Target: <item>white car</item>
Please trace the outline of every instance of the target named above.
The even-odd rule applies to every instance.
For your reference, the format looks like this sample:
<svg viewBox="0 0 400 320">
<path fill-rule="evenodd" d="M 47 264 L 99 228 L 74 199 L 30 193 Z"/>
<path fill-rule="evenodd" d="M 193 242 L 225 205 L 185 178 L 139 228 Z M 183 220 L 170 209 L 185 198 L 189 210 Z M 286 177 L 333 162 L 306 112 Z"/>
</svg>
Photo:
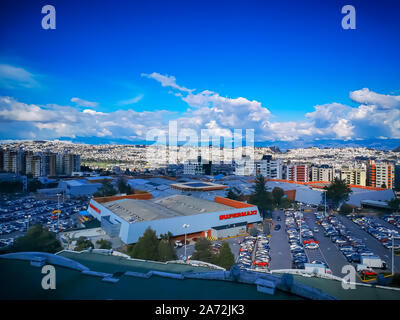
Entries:
<svg viewBox="0 0 400 320">
<path fill-rule="evenodd" d="M 309 244 L 305 244 L 304 247 L 307 249 L 318 249 L 319 247 L 319 245 L 315 243 L 307 243 Z"/>
</svg>

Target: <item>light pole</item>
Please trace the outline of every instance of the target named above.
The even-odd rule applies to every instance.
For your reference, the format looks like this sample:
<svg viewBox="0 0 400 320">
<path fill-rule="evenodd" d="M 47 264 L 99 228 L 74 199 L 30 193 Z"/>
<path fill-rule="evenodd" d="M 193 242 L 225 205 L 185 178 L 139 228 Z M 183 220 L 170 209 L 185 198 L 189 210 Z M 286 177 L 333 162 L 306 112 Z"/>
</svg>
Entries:
<svg viewBox="0 0 400 320">
<path fill-rule="evenodd" d="M 303 247 L 302 236 L 301 232 L 302 230 L 302 218 L 303 216 L 301 212 L 300 211 L 300 216 L 299 214 L 300 220 L 300 242 Z"/>
<path fill-rule="evenodd" d="M 323 191 L 324 193 L 324 216 L 326 217 L 327 216 L 326 211 L 326 194 L 327 190 Z"/>
<path fill-rule="evenodd" d="M 27 219 L 27 231 L 29 228 L 29 223 L 31 216 L 32 215 L 29 215 L 25 216 Z"/>
<path fill-rule="evenodd" d="M 393 229 L 391 233 L 392 243 L 392 277 L 394 274 L 394 234 Z"/>
<path fill-rule="evenodd" d="M 186 250 L 186 240 L 187 234 L 186 229 L 191 225 L 187 224 L 183 224 L 183 226 L 182 226 L 185 230 L 185 241 L 184 245 L 185 251 L 185 262 L 187 261 Z"/>
<path fill-rule="evenodd" d="M 59 220 L 60 212 L 59 208 L 60 202 L 60 198 L 61 194 L 59 193 L 57 193 L 58 200 L 57 207 L 57 235 L 59 231 Z"/>
</svg>

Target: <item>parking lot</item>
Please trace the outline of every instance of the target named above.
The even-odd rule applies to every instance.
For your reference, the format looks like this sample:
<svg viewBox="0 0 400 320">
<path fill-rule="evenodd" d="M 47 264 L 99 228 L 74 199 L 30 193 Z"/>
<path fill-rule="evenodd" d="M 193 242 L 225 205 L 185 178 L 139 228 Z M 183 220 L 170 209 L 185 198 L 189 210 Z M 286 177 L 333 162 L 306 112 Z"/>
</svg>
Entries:
<svg viewBox="0 0 400 320">
<path fill-rule="evenodd" d="M 52 231 L 57 231 L 57 226 L 60 231 L 68 230 L 75 226 L 78 222 L 77 216 L 79 211 L 87 209 L 88 200 L 83 200 L 65 199 L 58 204 L 57 200 L 47 200 L 37 199 L 32 196 L 24 196 L 16 199 L 14 198 L 10 199 L 4 196 L 0 199 L 0 246 L 12 245 L 17 237 L 24 235 L 28 227 L 38 223 L 48 227 Z M 51 213 L 59 208 L 61 212 L 59 215 Z"/>
</svg>

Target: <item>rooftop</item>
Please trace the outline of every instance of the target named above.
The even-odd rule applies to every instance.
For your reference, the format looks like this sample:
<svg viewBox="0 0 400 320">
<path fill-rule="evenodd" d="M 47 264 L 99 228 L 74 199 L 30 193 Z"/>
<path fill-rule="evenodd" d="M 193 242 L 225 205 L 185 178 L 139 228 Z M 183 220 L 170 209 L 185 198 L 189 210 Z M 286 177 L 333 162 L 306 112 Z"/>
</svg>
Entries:
<svg viewBox="0 0 400 320">
<path fill-rule="evenodd" d="M 232 207 L 198 198 L 182 195 L 174 195 L 151 200 L 122 199 L 101 204 L 120 217 L 129 222 L 135 222 L 155 220 L 180 216 L 186 216 L 204 213 L 226 211 L 232 209 Z"/>
</svg>

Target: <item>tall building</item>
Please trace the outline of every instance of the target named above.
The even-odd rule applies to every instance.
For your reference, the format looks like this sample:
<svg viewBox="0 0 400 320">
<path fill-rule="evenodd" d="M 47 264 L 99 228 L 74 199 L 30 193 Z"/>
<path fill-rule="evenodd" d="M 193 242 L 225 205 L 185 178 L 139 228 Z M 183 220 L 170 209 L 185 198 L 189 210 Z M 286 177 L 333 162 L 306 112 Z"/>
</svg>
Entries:
<svg viewBox="0 0 400 320">
<path fill-rule="evenodd" d="M 24 166 L 23 168 L 24 160 L 24 152 L 21 148 L 16 150 L 5 150 L 3 156 L 3 170 L 7 172 L 16 173 L 14 174 L 24 173 Z"/>
<path fill-rule="evenodd" d="M 34 177 L 36 178 L 44 175 L 43 172 L 44 168 L 43 161 L 43 155 L 39 154 L 28 153 L 25 158 L 26 162 L 26 171 L 25 169 L 26 174 L 30 174 Z"/>
<path fill-rule="evenodd" d="M 291 181 L 300 182 L 309 182 L 310 170 L 310 166 L 307 164 L 289 164 L 287 167 L 287 179 Z"/>
<path fill-rule="evenodd" d="M 394 164 L 387 162 L 375 162 L 373 159 L 368 162 L 367 172 L 368 176 L 367 183 L 368 181 L 368 186 L 389 189 L 393 188 L 394 184 Z"/>
<path fill-rule="evenodd" d="M 342 168 L 340 173 L 340 177 L 342 181 L 343 179 L 346 183 L 351 185 L 366 186 L 366 175 L 367 177 L 366 169 L 362 168 Z"/>
<path fill-rule="evenodd" d="M 47 153 L 42 156 L 42 175 L 45 176 L 56 176 L 56 154 L 52 153 Z"/>
<path fill-rule="evenodd" d="M 323 165 L 319 166 L 312 166 L 311 169 L 311 181 L 333 181 L 334 177 L 334 173 L 333 168 L 328 166 L 329 165 Z"/>
<path fill-rule="evenodd" d="M 72 175 L 72 172 L 79 172 L 80 170 L 80 155 L 72 154 L 64 154 L 63 157 L 63 174 L 70 176 Z"/>
<path fill-rule="evenodd" d="M 267 178 L 274 179 L 282 179 L 282 163 L 280 159 L 273 160 L 271 155 L 263 155 L 261 161 L 256 161 L 255 163 L 256 167 L 256 171 L 257 173 L 262 175 Z"/>
</svg>

